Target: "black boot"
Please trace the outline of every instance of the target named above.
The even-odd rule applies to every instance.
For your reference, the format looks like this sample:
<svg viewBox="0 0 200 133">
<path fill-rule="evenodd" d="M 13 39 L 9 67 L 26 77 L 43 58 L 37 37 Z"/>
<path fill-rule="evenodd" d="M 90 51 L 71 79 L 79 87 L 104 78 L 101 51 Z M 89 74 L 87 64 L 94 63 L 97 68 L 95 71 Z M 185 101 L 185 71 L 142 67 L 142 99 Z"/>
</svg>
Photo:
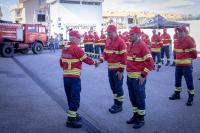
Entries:
<svg viewBox="0 0 200 133">
<path fill-rule="evenodd" d="M 77 113 L 76 118 L 77 121 L 80 121 L 82 119 L 80 115 Z"/>
<path fill-rule="evenodd" d="M 142 125 L 143 127 L 145 123 L 144 119 L 144 115 L 138 115 L 138 117 L 137 121 L 133 126 L 134 129 L 138 129 L 142 127 Z"/>
<path fill-rule="evenodd" d="M 157 70 L 158 73 L 159 71 L 161 67 L 162 66 L 158 65 Z"/>
<path fill-rule="evenodd" d="M 164 60 L 161 60 L 161 64 L 163 65 L 164 64 Z"/>
<path fill-rule="evenodd" d="M 170 65 L 171 67 L 175 66 L 175 61 L 173 61 L 174 62 Z"/>
<path fill-rule="evenodd" d="M 78 121 L 77 121 L 76 117 L 68 117 L 68 122 L 67 120 L 66 125 L 67 127 L 76 128 L 81 128 L 82 126 L 82 124 Z"/>
<path fill-rule="evenodd" d="M 166 61 L 168 62 L 164 65 L 167 66 L 170 64 L 170 61 Z"/>
<path fill-rule="evenodd" d="M 136 124 L 137 120 L 137 115 L 138 117 L 137 113 L 133 113 L 135 114 L 127 121 L 125 122 L 128 124 Z"/>
<path fill-rule="evenodd" d="M 169 97 L 169 100 L 175 100 L 180 99 L 180 92 L 175 91 L 174 94 L 173 93 L 171 97 Z"/>
<path fill-rule="evenodd" d="M 153 70 L 155 70 L 155 66 L 154 64 Z"/>
<path fill-rule="evenodd" d="M 114 104 L 110 109 L 109 107 L 109 112 L 113 114 L 117 113 L 122 111 L 122 105 L 120 105 Z"/>
<path fill-rule="evenodd" d="M 193 102 L 193 99 L 194 95 L 193 94 L 189 94 L 188 100 L 186 104 L 188 106 L 192 106 Z"/>
</svg>

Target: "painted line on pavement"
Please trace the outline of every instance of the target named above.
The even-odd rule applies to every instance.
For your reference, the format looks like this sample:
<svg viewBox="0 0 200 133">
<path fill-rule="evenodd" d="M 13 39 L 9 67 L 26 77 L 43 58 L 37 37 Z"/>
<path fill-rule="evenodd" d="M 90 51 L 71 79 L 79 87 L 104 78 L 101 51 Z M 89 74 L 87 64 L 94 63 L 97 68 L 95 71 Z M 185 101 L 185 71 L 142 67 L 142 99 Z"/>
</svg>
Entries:
<svg viewBox="0 0 200 133">
<path fill-rule="evenodd" d="M 65 101 L 58 95 L 52 91 L 50 91 L 54 89 L 50 89 L 48 88 L 52 88 L 45 83 L 41 81 L 43 80 L 40 80 L 38 76 L 29 70 L 19 61 L 14 57 L 12 58 L 15 63 L 32 79 L 40 88 L 50 96 L 52 100 L 54 100 L 65 112 L 65 110 L 67 107 Z M 86 119 L 82 117 L 83 127 L 88 133 L 101 133 L 101 131 Z"/>
</svg>

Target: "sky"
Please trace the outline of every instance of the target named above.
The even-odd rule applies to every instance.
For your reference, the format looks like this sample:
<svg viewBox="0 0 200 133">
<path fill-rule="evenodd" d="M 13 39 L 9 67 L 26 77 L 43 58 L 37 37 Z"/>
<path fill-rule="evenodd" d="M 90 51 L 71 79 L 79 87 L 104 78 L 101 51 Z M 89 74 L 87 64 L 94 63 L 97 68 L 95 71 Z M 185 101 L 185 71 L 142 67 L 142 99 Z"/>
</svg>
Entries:
<svg viewBox="0 0 200 133">
<path fill-rule="evenodd" d="M 138 11 L 145 11 L 162 12 L 176 12 L 186 14 L 194 14 L 192 15 L 200 14 L 200 0 L 104 0 L 103 6 L 103 10 L 125 10 L 123 9 Z"/>
<path fill-rule="evenodd" d="M 0 4 L 1 10 L 3 14 L 3 18 L 1 19 L 5 20 L 9 20 L 10 21 L 11 20 L 11 16 L 9 10 L 10 6 L 13 5 L 17 4 L 18 0 L 0 0 Z"/>
<path fill-rule="evenodd" d="M 186 14 L 191 14 L 195 15 L 200 14 L 200 0 L 104 0 L 103 5 L 103 10 L 124 10 L 143 11 L 151 11 L 156 13 L 163 12 L 174 12 Z M 10 20 L 10 16 L 9 9 L 10 5 L 13 5 L 17 3 L 19 1 L 17 0 L 0 0 L 0 3 L 1 9 L 3 13 L 3 19 L 8 20 Z"/>
</svg>

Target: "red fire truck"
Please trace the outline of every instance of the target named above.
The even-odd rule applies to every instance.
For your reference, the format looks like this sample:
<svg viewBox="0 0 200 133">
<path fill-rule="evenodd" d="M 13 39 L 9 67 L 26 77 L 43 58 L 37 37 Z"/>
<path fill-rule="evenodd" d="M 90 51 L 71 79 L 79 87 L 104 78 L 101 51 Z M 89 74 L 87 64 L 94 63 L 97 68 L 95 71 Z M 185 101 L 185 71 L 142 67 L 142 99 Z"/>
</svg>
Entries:
<svg viewBox="0 0 200 133">
<path fill-rule="evenodd" d="M 40 24 L 23 24 L 7 23 L 3 22 L 2 24 L 0 21 L 0 52 L 1 56 L 5 57 L 9 57 L 13 56 L 15 51 L 19 52 L 23 54 L 27 54 L 30 48 L 33 52 L 35 54 L 40 54 L 45 46 L 47 45 L 47 40 L 46 27 Z"/>
</svg>

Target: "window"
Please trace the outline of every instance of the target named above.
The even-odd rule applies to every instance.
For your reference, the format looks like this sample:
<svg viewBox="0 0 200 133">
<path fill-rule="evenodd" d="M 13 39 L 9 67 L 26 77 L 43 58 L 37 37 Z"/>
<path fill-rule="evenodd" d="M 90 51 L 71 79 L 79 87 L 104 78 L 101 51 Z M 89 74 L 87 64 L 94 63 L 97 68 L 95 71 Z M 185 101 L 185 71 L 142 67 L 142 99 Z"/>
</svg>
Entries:
<svg viewBox="0 0 200 133">
<path fill-rule="evenodd" d="M 76 1 L 68 0 L 60 0 L 60 3 L 64 3 L 73 4 L 80 4 L 80 1 Z"/>
<path fill-rule="evenodd" d="M 100 5 L 100 2 L 82 2 L 83 5 Z"/>
<path fill-rule="evenodd" d="M 31 32 L 36 32 L 36 30 L 35 26 L 28 26 L 28 31 Z"/>
<path fill-rule="evenodd" d="M 39 33 L 45 33 L 45 27 L 39 27 Z"/>
<path fill-rule="evenodd" d="M 40 22 L 45 22 L 45 16 L 46 18 L 45 14 L 38 14 L 37 17 L 37 21 Z"/>
</svg>

